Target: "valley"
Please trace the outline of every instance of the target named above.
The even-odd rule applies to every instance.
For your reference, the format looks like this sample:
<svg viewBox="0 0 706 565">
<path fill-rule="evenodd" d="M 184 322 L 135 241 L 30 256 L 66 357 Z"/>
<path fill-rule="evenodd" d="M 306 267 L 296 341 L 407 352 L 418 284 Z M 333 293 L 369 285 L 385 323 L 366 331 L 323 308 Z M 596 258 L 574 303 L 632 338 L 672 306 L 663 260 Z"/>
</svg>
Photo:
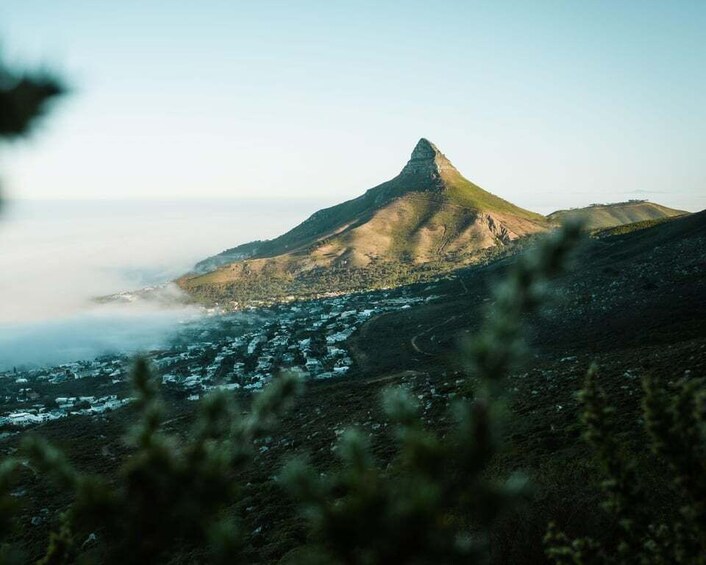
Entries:
<svg viewBox="0 0 706 565">
<path fill-rule="evenodd" d="M 231 391 L 244 405 L 282 370 L 295 369 L 305 376 L 306 390 L 276 433 L 257 443 L 257 459 L 244 478 L 247 482 L 238 512 L 248 509 L 246 554 L 255 560 L 277 561 L 302 542 L 304 534 L 290 504 L 269 477 L 291 455 L 304 452 L 323 470 L 333 465 L 337 438 L 352 425 L 373 437 L 376 456 L 384 461 L 391 456 L 393 441 L 380 406 L 380 393 L 389 384 L 409 389 L 421 404 L 423 424 L 441 432 L 450 424 L 447 407 L 469 385 L 463 350 L 470 335 L 479 327 L 495 284 L 515 261 L 513 254 L 482 265 L 464 267 L 431 282 L 311 300 L 274 304 L 218 316 L 186 328 L 169 348 L 149 355 L 159 374 L 168 410 L 167 430 L 185 430 L 193 420 L 195 401 L 215 388 Z M 510 419 L 506 425 L 506 449 L 490 470 L 496 474 L 519 468 L 529 475 L 539 491 L 528 513 L 507 515 L 495 530 L 495 562 L 543 562 L 541 538 L 548 519 L 557 519 L 568 532 L 600 528 L 602 518 L 594 512 L 600 478 L 582 439 L 576 393 L 591 362 L 599 364 L 602 384 L 618 406 L 623 439 L 640 459 L 639 407 L 642 395 L 641 378 L 647 373 L 665 383 L 706 373 L 706 214 L 700 213 L 647 226 L 626 227 L 621 234 L 587 238 L 575 257 L 573 269 L 556 283 L 552 300 L 539 315 L 527 320 L 527 337 L 531 345 L 523 365 L 513 372 L 507 385 Z M 3 373 L 3 432 L 0 449 L 11 454 L 23 430 L 34 430 L 64 446 L 76 464 L 110 473 L 127 449 L 120 436 L 134 413 L 126 377 L 129 358 L 117 356 L 26 373 Z M 45 497 L 38 477 L 27 483 L 24 542 L 30 550 L 44 538 L 54 515 L 63 505 L 61 498 Z M 656 502 L 670 508 L 659 485 L 665 471 L 645 465 L 645 479 L 655 484 Z M 20 413 L 35 415 L 23 422 Z"/>
</svg>

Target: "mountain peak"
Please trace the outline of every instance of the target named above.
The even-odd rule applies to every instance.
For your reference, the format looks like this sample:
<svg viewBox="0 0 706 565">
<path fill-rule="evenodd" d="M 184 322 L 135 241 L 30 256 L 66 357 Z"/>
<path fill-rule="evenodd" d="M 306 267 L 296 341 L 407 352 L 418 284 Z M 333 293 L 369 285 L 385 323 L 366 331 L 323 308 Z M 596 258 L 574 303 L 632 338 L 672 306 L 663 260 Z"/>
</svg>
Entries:
<svg viewBox="0 0 706 565">
<path fill-rule="evenodd" d="M 316 280 L 318 268 L 324 273 L 330 268 L 353 269 L 369 269 L 376 273 L 390 264 L 419 265 L 427 262 L 435 265 L 460 264 L 477 259 L 479 250 L 506 244 L 515 239 L 548 229 L 549 225 L 545 217 L 523 209 L 490 193 L 463 177 L 437 147 L 423 137 L 417 143 L 407 163 L 399 175 L 368 190 L 356 198 L 316 212 L 306 220 L 286 233 L 272 240 L 240 245 L 198 264 L 195 273 L 180 280 L 180 285 L 188 291 L 202 292 L 198 288 L 214 289 L 212 296 L 238 296 L 240 283 L 255 285 L 260 276 L 290 277 L 286 285 L 306 285 L 305 280 Z M 227 264 L 233 268 L 222 269 Z"/>
<path fill-rule="evenodd" d="M 402 171 L 402 174 L 410 174 L 429 173 L 437 175 L 444 171 L 457 171 L 451 163 L 441 151 L 431 142 L 425 138 L 421 138 L 416 145 L 411 155 L 410 159 Z"/>
</svg>

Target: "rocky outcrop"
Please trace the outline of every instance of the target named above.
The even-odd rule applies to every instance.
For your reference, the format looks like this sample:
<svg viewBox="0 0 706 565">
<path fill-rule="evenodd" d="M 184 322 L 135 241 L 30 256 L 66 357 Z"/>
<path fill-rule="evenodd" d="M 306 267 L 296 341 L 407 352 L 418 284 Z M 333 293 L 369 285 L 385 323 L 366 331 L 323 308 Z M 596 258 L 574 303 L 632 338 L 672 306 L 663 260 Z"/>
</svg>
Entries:
<svg viewBox="0 0 706 565">
<path fill-rule="evenodd" d="M 401 172 L 401 176 L 421 175 L 424 176 L 439 177 L 443 171 L 452 171 L 458 173 L 458 171 L 446 157 L 435 145 L 423 137 L 419 140 L 412 153 L 410 159 Z"/>
<path fill-rule="evenodd" d="M 485 214 L 483 217 L 486 223 L 488 228 L 494 237 L 500 242 L 504 244 L 510 243 L 512 239 L 514 239 L 518 236 L 511 237 L 510 233 L 507 228 L 502 223 L 498 222 L 489 214 Z"/>
</svg>

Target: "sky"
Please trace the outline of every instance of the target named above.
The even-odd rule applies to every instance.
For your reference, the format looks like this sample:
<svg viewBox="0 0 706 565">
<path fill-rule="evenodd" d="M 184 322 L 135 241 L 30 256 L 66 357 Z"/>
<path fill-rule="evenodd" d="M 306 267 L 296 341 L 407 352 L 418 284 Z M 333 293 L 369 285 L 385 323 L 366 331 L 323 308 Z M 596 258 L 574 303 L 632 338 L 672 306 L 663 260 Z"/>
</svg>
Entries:
<svg viewBox="0 0 706 565">
<path fill-rule="evenodd" d="M 183 322 L 197 322 L 205 313 L 172 301 L 182 293 L 170 281 L 190 270 L 197 261 L 255 237 L 274 237 L 304 220 L 312 209 L 320 208 L 324 203 L 305 199 L 198 200 L 190 199 L 162 201 L 146 200 L 25 200 L 7 201 L 0 222 L 0 371 L 19 365 L 54 364 L 80 359 L 88 359 L 107 352 L 130 352 L 163 346 L 180 329 Z M 161 289 L 152 293 L 160 300 L 139 300 L 128 303 L 97 304 L 94 298 L 159 284 Z"/>
<path fill-rule="evenodd" d="M 468 179 L 515 203 L 540 212 L 592 203 L 642 198 L 693 211 L 706 208 L 706 161 L 703 157 L 706 128 L 706 3 L 700 0 L 518 1 L 352 1 L 122 0 L 108 3 L 88 0 L 3 0 L 0 4 L 0 38 L 6 61 L 21 66 L 39 65 L 58 71 L 72 89 L 31 139 L 2 148 L 1 163 L 6 195 L 34 199 L 127 199 L 250 198 L 346 200 L 399 173 L 419 137 L 432 139 Z"/>
<path fill-rule="evenodd" d="M 289 200 L 189 200 L 168 201 L 102 200 L 16 200 L 7 204 L 0 222 L 0 272 L 6 276 L 0 276 L 0 325 L 38 321 L 70 315 L 94 306 L 94 298 L 172 281 L 190 270 L 199 261 L 236 245 L 260 238 L 272 238 L 305 220 L 311 208 L 323 207 L 321 202 L 301 199 Z"/>
</svg>

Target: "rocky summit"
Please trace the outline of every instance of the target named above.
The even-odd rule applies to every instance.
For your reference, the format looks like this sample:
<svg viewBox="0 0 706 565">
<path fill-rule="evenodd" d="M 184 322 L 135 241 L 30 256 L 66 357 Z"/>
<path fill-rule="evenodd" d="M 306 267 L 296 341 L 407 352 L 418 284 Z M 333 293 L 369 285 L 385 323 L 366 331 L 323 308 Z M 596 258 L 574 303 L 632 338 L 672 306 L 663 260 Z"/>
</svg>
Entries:
<svg viewBox="0 0 706 565">
<path fill-rule="evenodd" d="M 458 172 L 455 168 L 442 152 L 441 153 L 435 145 L 424 138 L 421 138 L 415 147 L 407 164 L 402 171 L 400 175 L 429 175 L 435 178 L 439 177 L 441 171 L 452 170 Z"/>
</svg>

